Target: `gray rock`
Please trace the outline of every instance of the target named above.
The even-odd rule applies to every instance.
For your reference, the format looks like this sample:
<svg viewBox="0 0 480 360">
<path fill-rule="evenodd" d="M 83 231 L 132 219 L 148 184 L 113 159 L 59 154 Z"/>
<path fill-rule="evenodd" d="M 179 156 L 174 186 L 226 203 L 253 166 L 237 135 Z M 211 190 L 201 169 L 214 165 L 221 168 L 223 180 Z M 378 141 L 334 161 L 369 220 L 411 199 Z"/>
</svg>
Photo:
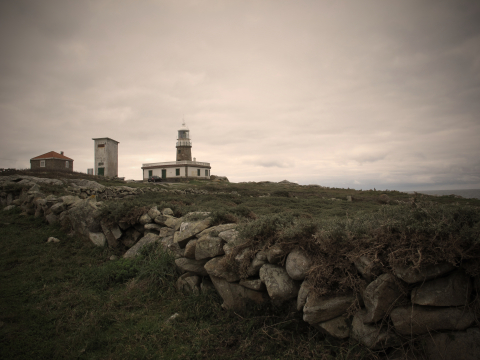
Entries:
<svg viewBox="0 0 480 360">
<path fill-rule="evenodd" d="M 72 205 L 80 199 L 78 196 L 66 195 L 68 196 L 63 196 L 58 199 L 60 200 L 68 207 Z"/>
<path fill-rule="evenodd" d="M 66 204 L 62 202 L 61 202 L 54 204 L 50 209 L 53 214 L 57 215 L 66 210 Z"/>
<path fill-rule="evenodd" d="M 472 282 L 469 276 L 462 270 L 458 270 L 446 277 L 428 281 L 417 287 L 411 292 L 411 299 L 412 303 L 420 305 L 439 306 L 458 306 L 467 305 L 469 302 L 472 289 Z"/>
<path fill-rule="evenodd" d="M 106 243 L 106 238 L 104 234 L 100 232 L 96 233 L 92 232 L 89 232 L 89 238 L 95 245 L 100 247 L 104 247 Z"/>
<path fill-rule="evenodd" d="M 354 264 L 356 268 L 362 276 L 367 282 L 370 282 L 374 280 L 375 276 L 380 274 L 373 271 L 373 261 L 372 261 L 366 256 L 364 255 L 354 260 Z"/>
<path fill-rule="evenodd" d="M 211 279 L 217 291 L 224 301 L 222 307 L 226 309 L 239 310 L 245 309 L 249 301 L 252 301 L 259 304 L 266 302 L 268 298 L 264 292 L 260 292 L 249 289 L 242 286 L 236 283 L 229 282 L 224 279 L 215 276 L 211 276 Z"/>
<path fill-rule="evenodd" d="M 319 323 L 313 326 L 319 330 L 323 333 L 339 339 L 347 339 L 350 335 L 350 326 L 348 322 L 348 316 L 344 314 L 328 321 Z"/>
<path fill-rule="evenodd" d="M 200 277 L 190 272 L 187 272 L 179 277 L 176 283 L 177 290 L 181 292 L 191 293 L 195 294 L 199 294 L 200 292 L 200 281 L 201 283 Z"/>
<path fill-rule="evenodd" d="M 443 275 L 455 269 L 453 265 L 449 263 L 441 263 L 436 265 L 430 265 L 417 269 L 413 267 L 409 266 L 396 265 L 392 267 L 395 275 L 404 281 L 410 284 L 429 280 Z"/>
<path fill-rule="evenodd" d="M 61 241 L 57 238 L 53 237 L 49 237 L 47 241 L 47 243 L 52 242 L 54 242 L 57 243 Z"/>
<path fill-rule="evenodd" d="M 144 225 L 152 222 L 152 218 L 147 214 L 145 214 L 140 217 L 139 222 L 142 225 Z"/>
<path fill-rule="evenodd" d="M 73 186 L 82 187 L 86 189 L 93 190 L 97 190 L 104 191 L 106 187 L 94 181 L 92 181 L 84 179 L 70 179 L 67 181 L 73 185 Z"/>
<path fill-rule="evenodd" d="M 168 208 L 164 208 L 162 211 L 163 216 L 164 215 L 173 216 L 174 214 L 172 210 L 173 209 Z"/>
<path fill-rule="evenodd" d="M 306 303 L 308 295 L 310 291 L 309 285 L 308 285 L 307 281 L 303 281 L 300 287 L 299 292 L 297 298 L 297 311 L 302 311 Z"/>
<path fill-rule="evenodd" d="M 8 211 L 13 209 L 17 206 L 13 205 L 9 205 L 7 206 L 2 210 L 4 211 Z"/>
<path fill-rule="evenodd" d="M 280 262 L 283 258 L 285 254 L 285 253 L 279 245 L 274 245 L 271 247 L 266 251 L 267 255 L 267 259 L 270 264 L 276 264 Z"/>
<path fill-rule="evenodd" d="M 218 234 L 218 236 L 224 240 L 225 242 L 231 246 L 238 246 L 243 244 L 247 241 L 245 239 L 241 239 L 240 240 L 238 231 L 234 229 L 230 229 L 230 230 L 223 231 Z"/>
<path fill-rule="evenodd" d="M 185 247 L 184 255 L 186 258 L 195 259 L 197 239 L 193 239 L 189 241 Z M 201 259 L 196 259 L 199 260 L 203 260 Z"/>
<path fill-rule="evenodd" d="M 347 309 L 351 306 L 355 299 L 353 295 L 347 294 L 347 295 L 323 297 L 317 297 L 313 295 L 309 295 L 303 310 L 303 320 L 311 325 L 330 320 L 339 316 L 345 313 Z"/>
<path fill-rule="evenodd" d="M 101 221 L 101 227 L 104 234 L 107 240 L 108 245 L 113 248 L 118 246 L 118 241 L 116 237 L 115 237 L 110 229 L 110 227 L 103 221 Z"/>
<path fill-rule="evenodd" d="M 144 227 L 145 230 L 150 230 L 157 231 L 158 233 L 164 228 L 157 224 L 151 223 L 147 223 L 149 224 L 145 224 Z"/>
<path fill-rule="evenodd" d="M 47 215 L 46 216 L 45 218 L 47 222 L 51 225 L 52 225 L 58 222 L 58 218 L 55 214 L 51 213 Z"/>
<path fill-rule="evenodd" d="M 134 228 L 130 228 L 128 229 L 127 229 L 122 238 L 122 243 L 126 246 L 130 248 L 131 247 L 141 238 L 142 234 L 135 229 Z"/>
<path fill-rule="evenodd" d="M 268 259 L 267 260 L 267 255 L 265 251 L 261 251 L 257 252 L 255 256 L 258 260 L 263 261 L 267 261 Z"/>
<path fill-rule="evenodd" d="M 255 257 L 256 258 L 253 258 L 249 265 L 247 269 L 247 275 L 251 277 L 256 275 L 259 274 L 259 270 L 263 267 L 262 266 L 266 264 L 266 261 L 264 261 L 260 260 Z"/>
<path fill-rule="evenodd" d="M 471 328 L 464 331 L 454 332 L 434 334 L 425 339 L 425 345 L 427 357 L 430 360 L 435 360 L 439 359 L 446 360 L 476 360 L 480 359 L 480 329 L 476 328 Z"/>
<path fill-rule="evenodd" d="M 179 231 L 175 233 L 174 238 L 174 242 L 179 243 L 180 247 L 184 247 L 189 240 L 197 234 L 210 226 L 211 219 L 208 218 L 201 221 L 191 222 L 183 222 L 181 226 Z"/>
<path fill-rule="evenodd" d="M 270 264 L 266 264 L 262 266 L 259 272 L 260 278 L 262 282 L 266 284 L 267 291 L 271 299 L 276 303 L 281 303 L 286 301 L 297 297 L 299 289 L 299 285 L 292 279 L 288 275 L 285 269 L 279 266 L 274 265 Z"/>
<path fill-rule="evenodd" d="M 402 292 L 395 282 L 395 277 L 391 274 L 383 274 L 368 285 L 363 293 L 363 298 L 366 310 L 363 314 L 366 316 L 362 319 L 364 323 L 370 323 L 379 321 L 392 310 L 395 303 L 402 298 Z"/>
<path fill-rule="evenodd" d="M 147 213 L 151 219 L 155 219 L 157 216 L 161 215 L 161 213 L 157 208 L 157 206 L 155 206 L 151 208 Z"/>
<path fill-rule="evenodd" d="M 123 256 L 123 258 L 130 259 L 135 257 L 139 255 L 141 250 L 146 246 L 149 244 L 158 242 L 160 239 L 158 235 L 152 234 L 147 234 L 142 238 L 126 252 Z"/>
<path fill-rule="evenodd" d="M 204 230 L 198 234 L 197 235 L 198 238 L 205 236 L 211 236 L 216 237 L 219 233 L 236 228 L 237 224 L 231 223 L 233 224 L 224 224 L 208 228 Z"/>
<path fill-rule="evenodd" d="M 350 336 L 364 345 L 373 350 L 377 350 L 400 345 L 401 341 L 397 335 L 394 332 L 387 328 L 382 327 L 379 325 L 372 325 L 364 324 L 362 320 L 364 316 L 363 314 L 357 314 L 353 317 L 351 332 Z M 362 311 L 358 312 L 361 313 Z"/>
<path fill-rule="evenodd" d="M 292 279 L 297 280 L 304 280 L 310 268 L 312 263 L 310 258 L 307 253 L 303 250 L 299 249 L 294 249 L 287 257 L 285 265 L 287 273 Z"/>
<path fill-rule="evenodd" d="M 174 235 L 174 230 L 168 227 L 162 227 L 160 230 L 159 236 L 162 237 L 172 237 L 172 240 Z"/>
<path fill-rule="evenodd" d="M 212 258 L 224 254 L 223 246 L 224 242 L 220 237 L 211 237 L 208 232 L 207 234 L 201 237 L 197 241 L 195 251 L 195 259 L 199 260 Z"/>
<path fill-rule="evenodd" d="M 204 267 L 204 266 L 206 262 L 205 260 L 197 260 L 185 258 L 180 258 L 175 260 L 175 263 L 178 269 L 182 272 L 191 272 L 197 275 L 203 276 L 207 276 L 208 274 Z"/>
<path fill-rule="evenodd" d="M 222 256 L 220 257 L 216 257 L 210 260 L 200 260 L 202 261 L 206 261 L 205 265 L 205 269 L 209 275 L 224 279 L 228 282 L 235 282 L 240 280 L 240 276 L 236 273 L 227 269 L 222 260 L 225 258 Z"/>
<path fill-rule="evenodd" d="M 118 259 L 119 258 L 115 255 L 111 255 L 109 259 L 109 260 L 114 261 Z"/>
<path fill-rule="evenodd" d="M 391 312 L 390 316 L 397 332 L 404 335 L 417 335 L 439 330 L 464 330 L 473 324 L 475 320 L 474 314 L 468 310 L 457 308 L 445 308 L 425 307 L 414 305 L 412 306 L 398 307 Z"/>
<path fill-rule="evenodd" d="M 248 279 L 244 280 L 241 280 L 238 284 L 249 289 L 257 291 L 265 291 L 266 289 L 265 284 L 259 279 Z"/>
</svg>

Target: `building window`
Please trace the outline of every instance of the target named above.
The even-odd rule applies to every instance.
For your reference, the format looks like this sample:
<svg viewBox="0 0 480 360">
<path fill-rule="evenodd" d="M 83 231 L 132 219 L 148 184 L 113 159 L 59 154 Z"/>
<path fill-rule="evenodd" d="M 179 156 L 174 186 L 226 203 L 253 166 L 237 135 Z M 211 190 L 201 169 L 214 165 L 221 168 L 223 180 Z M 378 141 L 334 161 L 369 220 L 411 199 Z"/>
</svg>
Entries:
<svg viewBox="0 0 480 360">
<path fill-rule="evenodd" d="M 105 147 L 105 144 L 98 144 L 98 148 L 102 148 Z"/>
<path fill-rule="evenodd" d="M 41 160 L 40 163 L 40 167 L 45 167 L 45 160 Z"/>
<path fill-rule="evenodd" d="M 180 169 L 176 169 L 176 176 L 180 176 Z"/>
<path fill-rule="evenodd" d="M 205 176 L 208 177 L 208 170 L 205 170 Z"/>
<path fill-rule="evenodd" d="M 153 170 L 149 170 L 148 172 L 148 176 L 151 177 L 153 176 Z"/>
<path fill-rule="evenodd" d="M 69 168 L 69 161 L 66 161 L 65 164 L 65 168 Z"/>
<path fill-rule="evenodd" d="M 179 150 L 178 148 L 177 153 L 180 154 L 181 152 L 180 148 Z"/>
<path fill-rule="evenodd" d="M 197 169 L 197 176 L 200 176 L 200 169 Z"/>
</svg>

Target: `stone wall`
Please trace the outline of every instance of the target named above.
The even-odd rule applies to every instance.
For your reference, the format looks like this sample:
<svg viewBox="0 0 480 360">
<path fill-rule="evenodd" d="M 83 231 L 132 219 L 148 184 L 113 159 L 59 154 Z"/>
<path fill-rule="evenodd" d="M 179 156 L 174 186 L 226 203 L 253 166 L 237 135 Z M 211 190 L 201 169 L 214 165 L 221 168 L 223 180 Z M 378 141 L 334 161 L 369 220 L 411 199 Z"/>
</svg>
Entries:
<svg viewBox="0 0 480 360">
<path fill-rule="evenodd" d="M 349 292 L 318 297 L 308 282 L 309 269 L 314 266 L 308 252 L 298 247 L 286 253 L 276 245 L 251 253 L 247 242 L 239 236 L 236 223 L 211 226 L 210 213 L 191 213 L 181 218 L 174 217 L 172 209 L 152 207 L 133 223 L 120 222 L 115 224 L 106 223 L 100 217 L 101 204 L 92 193 L 108 198 L 110 190 L 118 196 L 129 197 L 143 190 L 121 187 L 117 190 L 106 189 L 90 189 L 90 194 L 79 185 L 71 187 L 83 197 L 72 195 L 58 197 L 42 194 L 38 185 L 34 185 L 17 199 L 12 196 L 8 202 L 22 208 L 26 214 L 45 217 L 47 222 L 68 221 L 75 232 L 87 238 L 97 246 L 126 247 L 123 258 L 134 258 L 146 244 L 158 243 L 174 254 L 176 266 L 182 274 L 177 281 L 178 290 L 196 293 L 214 289 L 222 296 L 224 309 L 243 310 L 252 302 L 260 304 L 268 302 L 288 307 L 302 314 L 303 320 L 327 336 L 340 339 L 350 338 L 375 351 L 380 350 L 392 354 L 394 350 L 413 344 L 426 359 L 480 359 L 480 331 L 474 309 L 475 299 L 480 293 L 480 279 L 470 277 L 463 268 L 447 263 L 441 263 L 420 268 L 409 266 L 394 266 L 391 272 L 372 273 L 372 259 L 364 255 L 355 259 L 353 266 L 368 285 L 359 293 Z M 245 265 L 241 274 L 228 264 L 233 261 Z M 176 191 L 155 187 L 153 191 Z M 404 359 L 404 355 L 390 359 Z"/>
</svg>

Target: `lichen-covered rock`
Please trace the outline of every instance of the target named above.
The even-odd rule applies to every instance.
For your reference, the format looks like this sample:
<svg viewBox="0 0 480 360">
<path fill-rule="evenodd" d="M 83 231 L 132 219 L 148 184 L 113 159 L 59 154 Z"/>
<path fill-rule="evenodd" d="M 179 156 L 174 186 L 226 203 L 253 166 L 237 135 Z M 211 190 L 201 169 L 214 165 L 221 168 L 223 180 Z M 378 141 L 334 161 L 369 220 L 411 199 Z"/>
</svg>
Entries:
<svg viewBox="0 0 480 360">
<path fill-rule="evenodd" d="M 273 245 L 273 246 L 269 248 L 266 252 L 267 255 L 267 259 L 270 264 L 276 264 L 280 262 L 283 258 L 285 255 L 285 253 L 279 245 Z"/>
<path fill-rule="evenodd" d="M 152 218 L 147 214 L 149 213 L 147 213 L 143 215 L 139 218 L 139 223 L 142 225 L 144 225 L 152 222 Z"/>
<path fill-rule="evenodd" d="M 354 260 L 354 264 L 359 273 L 360 273 L 365 280 L 369 283 L 374 280 L 375 276 L 379 275 L 376 271 L 375 272 L 373 267 L 374 265 L 373 261 L 368 257 L 364 255 Z"/>
<path fill-rule="evenodd" d="M 197 275 L 203 276 L 207 276 L 208 274 L 204 266 L 207 262 L 204 260 L 197 260 L 185 258 L 180 258 L 175 260 L 175 263 L 178 268 L 181 272 L 191 272 Z"/>
<path fill-rule="evenodd" d="M 447 308 L 425 307 L 414 305 L 395 308 L 391 313 L 390 316 L 397 332 L 404 335 L 418 335 L 438 330 L 464 330 L 473 324 L 475 320 L 475 316 L 472 312 L 465 309 L 455 308 Z"/>
<path fill-rule="evenodd" d="M 185 247 L 184 255 L 186 258 L 195 259 L 195 256 L 197 239 L 193 239 L 189 241 Z M 201 259 L 196 259 L 199 260 Z"/>
<path fill-rule="evenodd" d="M 300 287 L 299 292 L 297 298 L 297 311 L 302 311 L 306 303 L 308 295 L 310 291 L 309 285 L 308 285 L 307 281 L 303 281 Z"/>
<path fill-rule="evenodd" d="M 174 214 L 172 210 L 173 209 L 168 208 L 164 208 L 162 211 L 162 214 L 165 215 L 169 216 L 173 216 Z"/>
<path fill-rule="evenodd" d="M 212 219 L 208 218 L 200 221 L 190 222 L 183 222 L 178 232 L 175 233 L 174 238 L 174 242 L 179 243 L 180 247 L 184 247 L 189 240 L 197 234 L 210 226 L 211 220 Z"/>
<path fill-rule="evenodd" d="M 123 256 L 123 258 L 130 259 L 128 258 L 133 258 L 137 256 L 143 248 L 149 244 L 157 242 L 160 240 L 159 236 L 151 233 L 147 234 L 142 238 L 126 252 Z"/>
<path fill-rule="evenodd" d="M 252 290 L 258 291 L 262 291 L 266 290 L 265 284 L 259 279 L 244 279 L 246 280 L 241 280 L 239 283 L 239 285 L 243 286 Z"/>
<path fill-rule="evenodd" d="M 365 324 L 362 320 L 365 314 L 361 314 L 362 310 L 361 309 L 353 318 L 350 336 L 371 349 L 375 350 L 400 345 L 401 343 L 399 338 L 392 330 L 380 325 L 373 325 Z"/>
<path fill-rule="evenodd" d="M 430 360 L 435 360 L 439 359 L 446 360 L 476 360 L 480 359 L 480 329 L 476 328 L 471 328 L 463 331 L 433 334 L 425 339 L 425 345 L 427 358 Z"/>
<path fill-rule="evenodd" d="M 347 295 L 320 297 L 313 295 L 309 295 L 303 309 L 303 320 L 311 325 L 330 320 L 339 316 L 345 313 L 347 309 L 351 306 L 355 299 L 354 295 L 348 294 Z"/>
<path fill-rule="evenodd" d="M 458 306 L 467 305 L 469 302 L 472 289 L 472 282 L 469 276 L 462 270 L 458 270 L 448 276 L 443 278 L 438 278 L 424 283 L 414 289 L 411 294 L 411 299 L 412 303 L 420 305 L 437 306 Z"/>
<path fill-rule="evenodd" d="M 247 269 L 247 275 L 251 277 L 257 275 L 264 264 L 266 264 L 266 261 L 259 260 L 257 257 L 253 258 L 249 265 Z"/>
<path fill-rule="evenodd" d="M 315 324 L 314 327 L 319 330 L 323 333 L 339 339 L 345 339 L 349 337 L 350 333 L 350 326 L 348 322 L 348 318 L 347 315 L 343 315 L 327 321 Z"/>
<path fill-rule="evenodd" d="M 235 282 L 240 280 L 240 276 L 236 273 L 227 269 L 226 268 L 223 262 L 224 257 L 216 257 L 205 263 L 205 268 L 207 272 L 210 276 L 213 276 L 224 279 L 228 282 Z M 206 259 L 201 261 L 207 261 Z"/>
<path fill-rule="evenodd" d="M 297 248 L 290 252 L 287 257 L 285 266 L 288 274 L 292 279 L 297 280 L 304 280 L 310 267 L 312 263 L 310 258 L 307 253 L 303 250 Z"/>
<path fill-rule="evenodd" d="M 164 228 L 158 225 L 159 224 L 152 223 L 148 223 L 144 225 L 144 229 L 147 230 L 152 230 L 157 232 L 158 233 Z"/>
<path fill-rule="evenodd" d="M 200 285 L 201 281 L 200 277 L 190 272 L 187 272 L 179 277 L 177 280 L 176 285 L 178 291 L 184 292 L 188 293 L 199 294 L 200 290 Z"/>
<path fill-rule="evenodd" d="M 106 238 L 104 234 L 100 232 L 96 233 L 90 232 L 89 234 L 89 238 L 95 245 L 100 247 L 104 247 L 106 243 Z"/>
<path fill-rule="evenodd" d="M 393 266 L 393 271 L 395 275 L 404 281 L 410 284 L 430 280 L 443 275 L 455 269 L 453 265 L 449 263 L 441 263 L 434 265 L 429 265 L 418 269 L 412 266 L 397 265 Z"/>
<path fill-rule="evenodd" d="M 50 210 L 53 214 L 57 215 L 66 210 L 67 207 L 65 203 L 61 202 L 54 204 L 50 209 Z"/>
<path fill-rule="evenodd" d="M 292 279 L 288 275 L 285 269 L 279 266 L 270 264 L 266 264 L 261 267 L 259 273 L 260 279 L 266 286 L 268 294 L 274 303 L 281 303 L 297 297 L 299 289 L 299 285 Z"/>
<path fill-rule="evenodd" d="M 236 228 L 237 224 L 233 223 L 231 224 L 223 224 L 208 228 L 197 234 L 197 237 L 200 238 L 207 235 L 215 237 L 222 232 Z"/>
<path fill-rule="evenodd" d="M 376 322 L 382 319 L 388 312 L 392 310 L 393 306 L 402 296 L 402 291 L 395 282 L 395 277 L 391 274 L 386 273 L 380 276 L 374 281 L 367 286 L 363 293 L 363 298 L 366 310 L 366 312 L 362 313 L 365 316 L 361 319 L 366 323 Z"/>
<path fill-rule="evenodd" d="M 238 246 L 243 244 L 247 241 L 245 239 L 241 239 L 240 240 L 238 231 L 234 229 L 230 229 L 230 230 L 223 231 L 218 234 L 218 236 L 224 240 L 229 246 Z"/>
<path fill-rule="evenodd" d="M 197 260 L 206 259 L 212 258 L 224 254 L 223 246 L 224 240 L 219 237 L 215 237 L 211 236 L 207 232 L 207 234 L 203 236 L 198 239 L 195 251 L 195 257 Z"/>
<path fill-rule="evenodd" d="M 151 208 L 147 213 L 151 219 L 155 219 L 157 216 L 161 215 L 161 213 L 157 208 L 157 206 L 155 206 Z"/>
<path fill-rule="evenodd" d="M 242 286 L 236 283 L 229 282 L 224 279 L 215 276 L 211 276 L 211 279 L 217 291 L 224 301 L 222 307 L 226 309 L 239 310 L 244 310 L 249 300 L 259 304 L 266 302 L 268 298 L 264 292 L 260 292 L 249 289 Z"/>
</svg>

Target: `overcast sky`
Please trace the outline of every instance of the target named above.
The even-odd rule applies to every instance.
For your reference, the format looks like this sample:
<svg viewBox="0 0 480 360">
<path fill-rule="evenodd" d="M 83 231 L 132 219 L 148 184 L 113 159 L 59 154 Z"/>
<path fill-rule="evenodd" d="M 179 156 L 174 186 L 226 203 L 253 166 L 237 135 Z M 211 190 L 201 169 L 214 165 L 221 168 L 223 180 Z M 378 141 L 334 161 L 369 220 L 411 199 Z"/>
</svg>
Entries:
<svg viewBox="0 0 480 360">
<path fill-rule="evenodd" d="M 84 172 L 93 166 L 93 137 L 109 137 L 119 141 L 119 176 L 140 180 L 142 163 L 174 161 L 176 136 L 184 115 L 193 143 L 192 154 L 199 161 L 211 162 L 212 174 L 227 176 L 232 182 L 288 179 L 299 183 L 341 187 L 410 190 L 480 188 L 480 1 L 377 0 L 373 1 L 285 0 L 206 0 L 200 1 L 164 0 L 23 1 L 5 0 L 0 2 L 0 167 L 28 168 L 30 158 L 54 150 L 74 159 L 74 170 Z"/>
</svg>

